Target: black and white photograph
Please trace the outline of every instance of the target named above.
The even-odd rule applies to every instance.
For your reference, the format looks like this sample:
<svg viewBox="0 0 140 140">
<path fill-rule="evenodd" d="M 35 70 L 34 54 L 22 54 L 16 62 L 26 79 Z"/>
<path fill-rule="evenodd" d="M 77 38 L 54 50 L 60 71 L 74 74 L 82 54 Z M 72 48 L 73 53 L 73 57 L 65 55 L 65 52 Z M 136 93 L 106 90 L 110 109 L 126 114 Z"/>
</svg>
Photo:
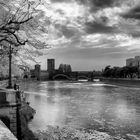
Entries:
<svg viewBox="0 0 140 140">
<path fill-rule="evenodd" d="M 140 140 L 140 0 L 0 0 L 0 140 Z"/>
</svg>

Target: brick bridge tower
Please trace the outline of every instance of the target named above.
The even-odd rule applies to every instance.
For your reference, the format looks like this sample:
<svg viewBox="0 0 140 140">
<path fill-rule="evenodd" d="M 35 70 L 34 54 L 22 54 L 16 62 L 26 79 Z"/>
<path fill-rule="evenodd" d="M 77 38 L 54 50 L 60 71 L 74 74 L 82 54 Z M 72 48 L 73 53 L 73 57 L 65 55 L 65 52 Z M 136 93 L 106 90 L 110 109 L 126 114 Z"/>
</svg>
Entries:
<svg viewBox="0 0 140 140">
<path fill-rule="evenodd" d="M 52 79 L 53 75 L 55 72 L 55 59 L 47 59 L 47 71 L 49 74 L 49 79 Z"/>
<path fill-rule="evenodd" d="M 36 80 L 40 80 L 40 77 L 41 69 L 39 64 L 36 64 L 35 67 L 35 77 L 38 79 Z"/>
</svg>

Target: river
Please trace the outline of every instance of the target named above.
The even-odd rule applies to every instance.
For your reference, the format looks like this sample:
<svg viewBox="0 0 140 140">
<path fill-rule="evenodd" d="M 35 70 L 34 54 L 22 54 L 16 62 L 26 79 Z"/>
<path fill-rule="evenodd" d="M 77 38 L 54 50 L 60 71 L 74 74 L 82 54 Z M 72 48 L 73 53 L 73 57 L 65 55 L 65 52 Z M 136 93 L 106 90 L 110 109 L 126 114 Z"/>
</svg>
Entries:
<svg viewBox="0 0 140 140">
<path fill-rule="evenodd" d="M 92 128 L 101 131 L 107 132 L 113 135 L 117 133 L 118 134 L 123 135 L 129 133 L 133 134 L 140 135 L 140 88 L 127 87 L 108 84 L 101 82 L 81 82 L 59 81 L 46 81 L 42 82 L 26 82 L 22 83 L 22 88 L 25 92 L 26 99 L 30 104 L 36 111 L 35 117 L 32 121 L 29 126 L 33 131 L 40 130 L 45 130 L 47 125 L 60 126 L 68 126 L 76 128 Z"/>
</svg>

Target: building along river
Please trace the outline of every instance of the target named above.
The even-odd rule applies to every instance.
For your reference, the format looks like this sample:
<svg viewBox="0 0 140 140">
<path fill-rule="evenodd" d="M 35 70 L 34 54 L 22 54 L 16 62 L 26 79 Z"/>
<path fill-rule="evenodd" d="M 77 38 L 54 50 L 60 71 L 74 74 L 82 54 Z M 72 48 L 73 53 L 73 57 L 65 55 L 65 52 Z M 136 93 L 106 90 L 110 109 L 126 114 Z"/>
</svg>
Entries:
<svg viewBox="0 0 140 140">
<path fill-rule="evenodd" d="M 22 88 L 25 92 L 26 99 L 30 102 L 30 105 L 37 111 L 33 120 L 30 124 L 30 128 L 34 131 L 39 130 L 45 130 L 47 125 L 60 126 L 65 126 L 77 128 L 87 128 L 95 129 L 99 131 L 106 132 L 112 135 L 122 135 L 131 134 L 140 136 L 140 88 L 128 87 L 106 84 L 102 82 L 81 82 L 59 81 L 46 81 L 42 82 L 26 82 L 22 84 Z"/>
</svg>

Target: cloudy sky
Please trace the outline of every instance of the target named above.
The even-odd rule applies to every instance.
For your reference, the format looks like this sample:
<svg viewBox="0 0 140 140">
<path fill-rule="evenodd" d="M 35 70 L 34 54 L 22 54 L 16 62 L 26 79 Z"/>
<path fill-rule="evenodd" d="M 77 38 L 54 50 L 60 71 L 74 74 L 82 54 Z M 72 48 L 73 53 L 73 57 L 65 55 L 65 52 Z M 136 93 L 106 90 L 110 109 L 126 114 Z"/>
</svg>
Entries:
<svg viewBox="0 0 140 140">
<path fill-rule="evenodd" d="M 60 63 L 66 63 L 71 64 L 73 70 L 94 70 L 92 69 L 100 70 L 107 65 L 117 66 L 121 66 L 125 65 L 125 59 L 136 55 L 140 55 L 140 0 L 50 0 L 47 8 L 42 8 L 47 16 L 45 21 L 48 26 L 49 32 L 49 39 L 48 43 L 53 47 L 47 52 L 48 54 L 39 58 L 38 61 L 42 62 L 41 63 L 42 69 L 46 69 L 47 65 L 46 62 L 48 58 L 56 58 L 56 69 Z"/>
</svg>

